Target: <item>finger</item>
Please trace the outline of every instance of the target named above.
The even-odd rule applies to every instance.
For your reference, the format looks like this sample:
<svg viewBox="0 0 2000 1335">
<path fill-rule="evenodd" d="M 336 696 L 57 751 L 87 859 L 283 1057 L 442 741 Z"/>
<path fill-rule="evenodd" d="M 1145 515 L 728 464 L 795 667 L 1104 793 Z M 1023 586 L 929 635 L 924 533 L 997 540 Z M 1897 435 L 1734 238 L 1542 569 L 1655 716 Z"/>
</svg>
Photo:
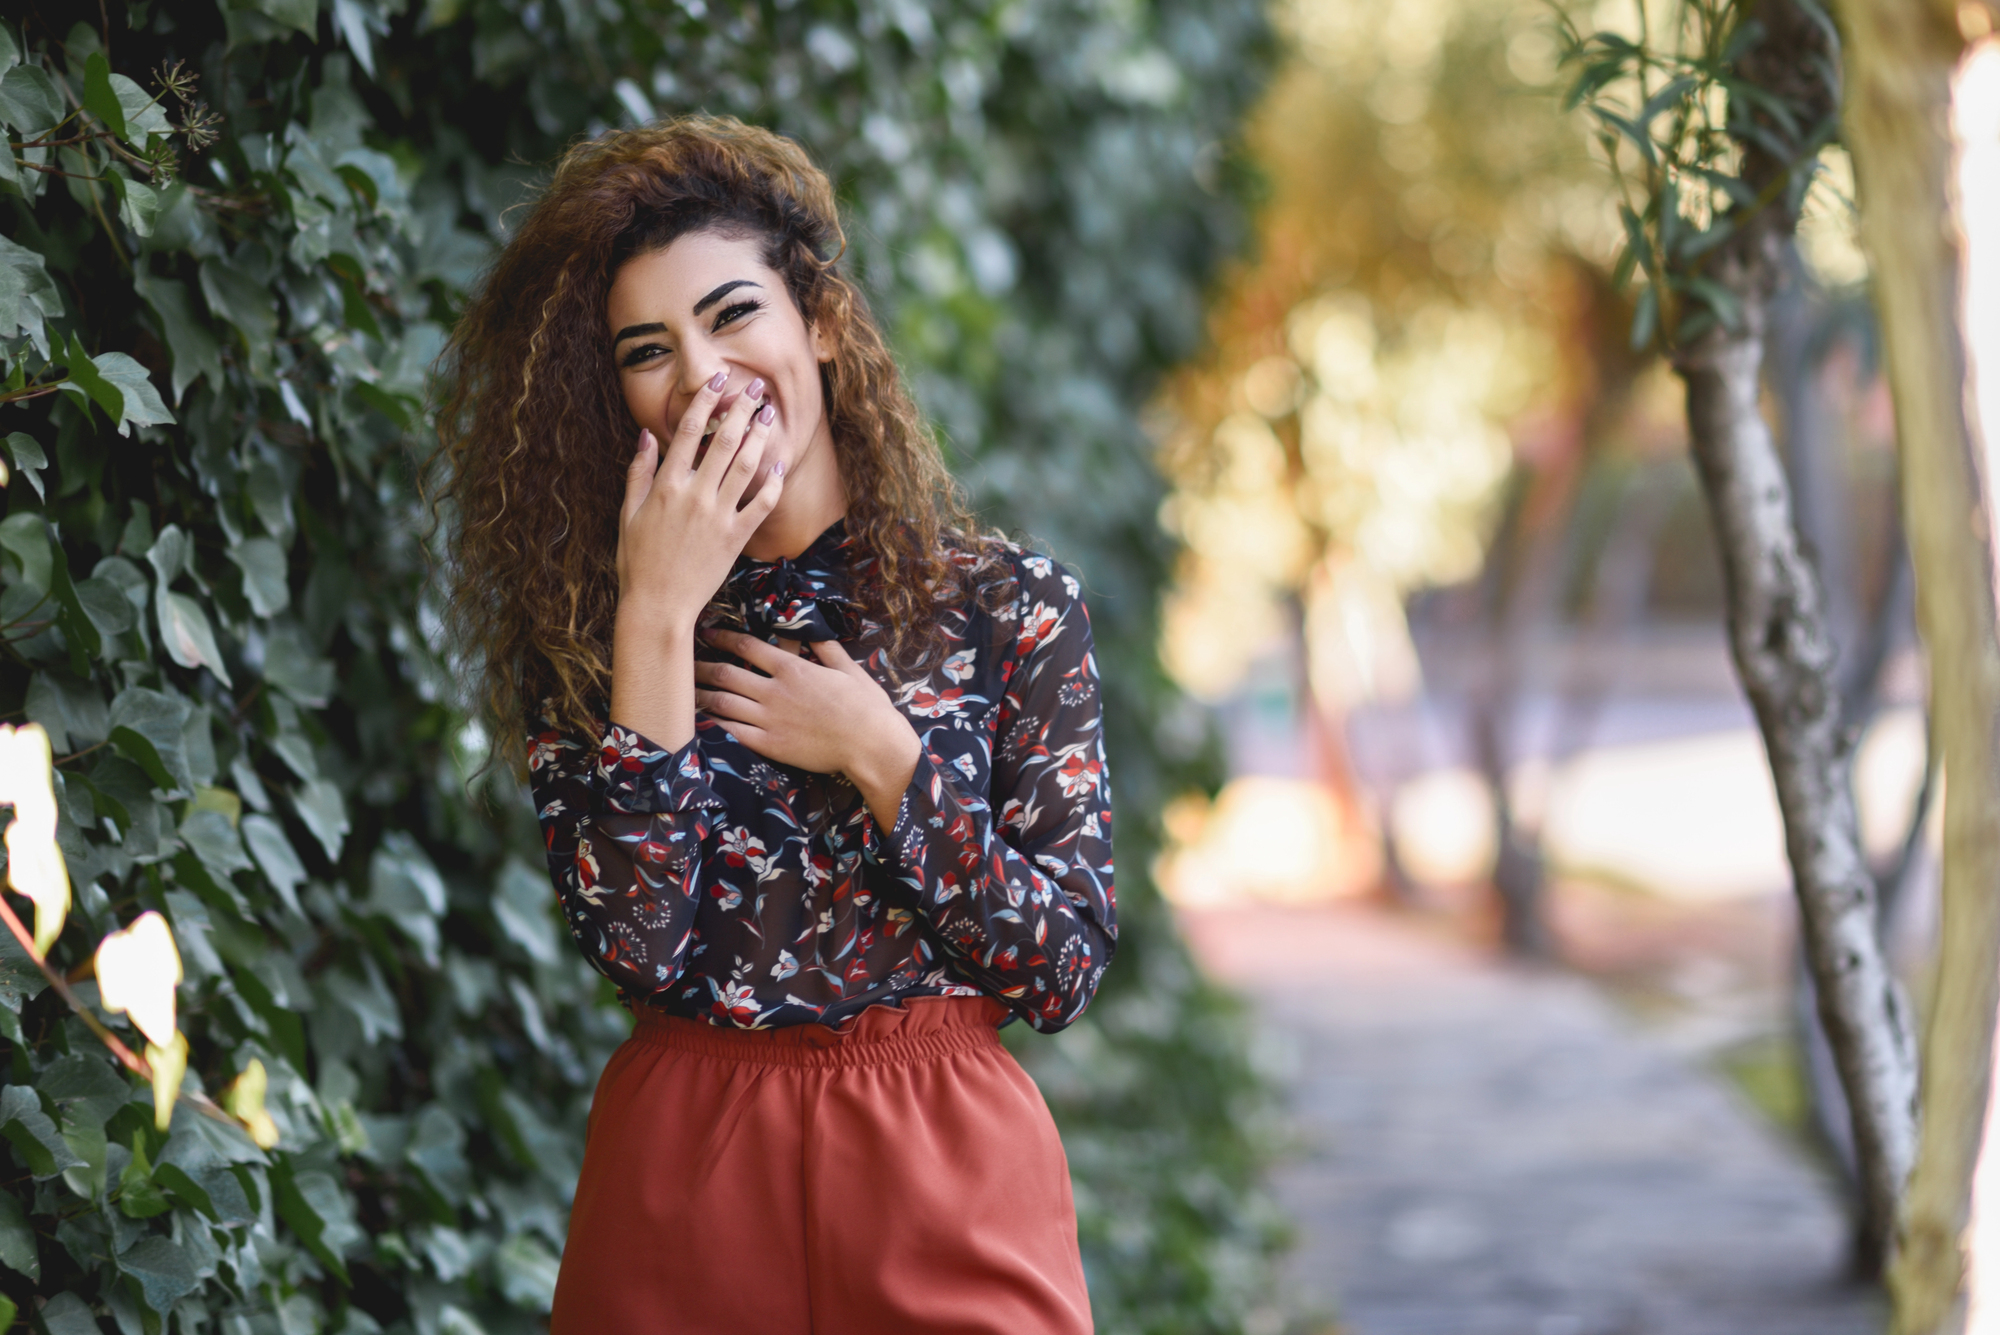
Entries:
<svg viewBox="0 0 2000 1335">
<path fill-rule="evenodd" d="M 628 521 L 643 503 L 652 486 L 652 482 L 658 467 L 658 441 L 650 430 L 641 429 L 636 450 L 628 469 L 624 502 L 621 508 L 621 521 Z"/>
<path fill-rule="evenodd" d="M 720 483 L 721 495 L 733 501 L 733 508 L 740 511 L 752 498 L 752 490 L 756 485 L 770 435 L 771 425 L 775 418 L 775 407 L 766 403 L 758 409 L 750 420 L 743 440 Z"/>
<path fill-rule="evenodd" d="M 772 675 L 796 662 L 795 657 L 757 638 L 737 632 L 720 630 L 710 632 L 710 640 L 743 661 Z"/>
<path fill-rule="evenodd" d="M 746 669 L 727 664 L 697 662 L 694 674 L 698 683 L 711 689 L 724 691 L 753 700 L 761 697 L 760 684 L 769 679 Z"/>
<path fill-rule="evenodd" d="M 775 509 L 782 498 L 785 472 L 785 465 L 782 459 L 774 462 L 762 486 L 758 488 L 753 496 L 742 504 L 738 516 L 753 533 Z"/>
<path fill-rule="evenodd" d="M 698 708 L 714 717 L 736 722 L 752 722 L 761 717 L 764 709 L 756 702 L 729 692 L 696 689 L 695 702 Z"/>
<path fill-rule="evenodd" d="M 714 413 L 715 407 L 727 382 L 728 371 L 720 370 L 696 392 L 675 428 L 665 459 L 683 469 L 692 469 L 708 422 Z"/>
<path fill-rule="evenodd" d="M 738 451 L 753 415 L 762 405 L 765 383 L 762 378 L 756 378 L 732 403 L 708 443 L 706 451 L 697 467 L 697 476 L 719 489 L 723 477 Z"/>
<path fill-rule="evenodd" d="M 809 646 L 819 662 L 826 666 L 872 682 L 864 667 L 850 656 L 836 640 L 815 641 Z"/>
<path fill-rule="evenodd" d="M 772 760 L 770 734 L 765 728 L 737 720 L 725 720 L 727 731 L 741 743 L 757 754 Z"/>
</svg>

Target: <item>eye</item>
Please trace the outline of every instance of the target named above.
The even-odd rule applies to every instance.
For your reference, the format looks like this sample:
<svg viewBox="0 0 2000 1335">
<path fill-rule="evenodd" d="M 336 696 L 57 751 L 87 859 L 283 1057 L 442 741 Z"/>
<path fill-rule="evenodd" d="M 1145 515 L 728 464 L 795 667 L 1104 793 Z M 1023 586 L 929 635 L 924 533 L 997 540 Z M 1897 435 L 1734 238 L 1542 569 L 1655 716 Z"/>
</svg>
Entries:
<svg viewBox="0 0 2000 1335">
<path fill-rule="evenodd" d="M 620 367 L 627 369 L 639 366 L 663 356 L 670 354 L 670 350 L 657 343 L 647 343 L 630 348 L 619 360 Z"/>
<path fill-rule="evenodd" d="M 726 307 L 717 315 L 713 329 L 718 331 L 728 325 L 736 322 L 748 315 L 758 311 L 763 307 L 761 302 L 751 300 L 736 303 Z"/>
</svg>

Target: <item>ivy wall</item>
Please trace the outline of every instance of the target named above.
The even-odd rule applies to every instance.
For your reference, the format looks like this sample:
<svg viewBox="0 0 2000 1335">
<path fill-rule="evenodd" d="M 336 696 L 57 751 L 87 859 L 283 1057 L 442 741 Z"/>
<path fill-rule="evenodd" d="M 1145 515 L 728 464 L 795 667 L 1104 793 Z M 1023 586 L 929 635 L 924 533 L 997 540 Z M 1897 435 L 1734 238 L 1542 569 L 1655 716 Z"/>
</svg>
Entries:
<svg viewBox="0 0 2000 1335">
<path fill-rule="evenodd" d="M 1171 554 L 1154 521 L 1160 490 L 1137 417 L 1159 373 L 1195 347 L 1206 280 L 1244 235 L 1244 184 L 1230 140 L 1267 62 L 1268 33 L 1255 0 L 776 0 L 730 7 L 698 0 L 270 0 L 89 5 L 23 0 L 0 34 L 0 428 L 13 474 L 0 527 L 0 716 L 42 722 L 55 744 L 64 848 L 78 903 L 50 960 L 73 971 L 104 934 L 150 908 L 169 917 L 188 969 L 180 1000 L 193 1089 L 217 1090 L 261 1059 L 281 1140 L 272 1152 L 182 1106 L 167 1134 L 154 1130 L 150 1102 L 1 933 L 0 1292 L 47 1333 L 537 1330 L 554 1280 L 592 1079 L 628 1025 L 560 929 L 526 798 L 505 774 L 472 780 L 487 741 L 466 723 L 441 646 L 413 477 L 424 448 L 426 375 L 460 299 L 542 166 L 580 133 L 686 109 L 733 112 L 799 136 L 835 174 L 851 207 L 856 261 L 954 458 L 989 517 L 1071 562 L 1085 580 L 1104 661 L 1120 816 L 1122 950 L 1097 1007 L 1066 1035 L 1016 1044 L 1059 1112 L 1076 1175 L 1089 1276 L 1104 1331 L 1234 1331 L 1263 1294 L 1274 1232 L 1256 1190 L 1263 1102 L 1240 1013 L 1196 978 L 1146 877 L 1162 795 L 1207 777 L 1203 732 L 1156 668 L 1154 606 Z"/>
</svg>

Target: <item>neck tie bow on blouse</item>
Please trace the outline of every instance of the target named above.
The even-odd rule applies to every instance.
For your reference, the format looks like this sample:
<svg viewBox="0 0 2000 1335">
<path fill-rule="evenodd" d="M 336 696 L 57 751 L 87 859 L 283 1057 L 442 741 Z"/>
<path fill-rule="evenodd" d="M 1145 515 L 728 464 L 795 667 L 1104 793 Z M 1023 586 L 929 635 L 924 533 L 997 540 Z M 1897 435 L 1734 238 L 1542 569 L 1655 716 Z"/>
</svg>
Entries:
<svg viewBox="0 0 2000 1335">
<path fill-rule="evenodd" d="M 740 558 L 718 600 L 739 615 L 746 631 L 761 638 L 780 637 L 806 642 L 853 640 L 860 630 L 860 605 L 850 594 L 845 570 L 847 541 L 843 522 L 838 521 L 795 559 L 779 558 L 772 563 Z"/>
</svg>

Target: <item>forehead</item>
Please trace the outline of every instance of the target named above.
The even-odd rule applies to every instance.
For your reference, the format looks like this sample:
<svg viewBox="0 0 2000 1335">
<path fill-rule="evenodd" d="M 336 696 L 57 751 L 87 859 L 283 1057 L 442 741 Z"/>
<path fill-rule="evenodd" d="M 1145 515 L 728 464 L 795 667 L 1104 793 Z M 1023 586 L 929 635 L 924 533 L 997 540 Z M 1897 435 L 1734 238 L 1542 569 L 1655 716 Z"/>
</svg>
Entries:
<svg viewBox="0 0 2000 1335">
<path fill-rule="evenodd" d="M 632 257 L 616 273 L 607 301 L 607 312 L 613 324 L 629 323 L 621 318 L 628 315 L 653 320 L 689 315 L 694 305 L 718 285 L 744 278 L 772 289 L 779 279 L 763 262 L 761 242 L 755 237 L 696 232 L 681 237 L 664 248 Z"/>
</svg>

